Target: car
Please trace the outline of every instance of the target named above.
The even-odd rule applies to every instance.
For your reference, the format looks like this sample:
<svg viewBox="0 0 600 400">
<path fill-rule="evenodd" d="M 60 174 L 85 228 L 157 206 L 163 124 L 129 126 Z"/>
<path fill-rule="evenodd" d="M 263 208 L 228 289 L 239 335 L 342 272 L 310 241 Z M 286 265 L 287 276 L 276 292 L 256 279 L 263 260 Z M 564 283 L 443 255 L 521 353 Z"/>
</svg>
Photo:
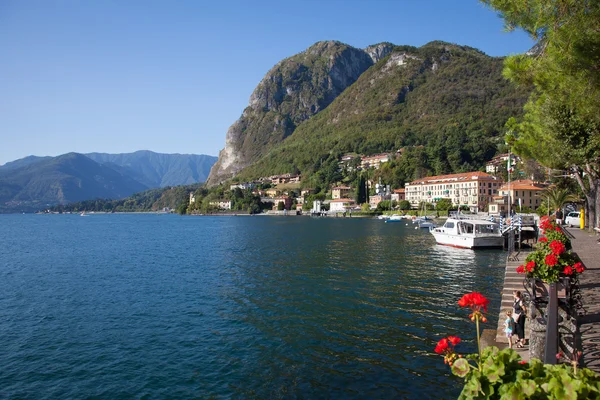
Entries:
<svg viewBox="0 0 600 400">
<path fill-rule="evenodd" d="M 579 226 L 580 224 L 580 212 L 576 211 L 574 211 L 569 213 L 565 219 L 564 223 L 570 227 L 575 226 Z"/>
</svg>

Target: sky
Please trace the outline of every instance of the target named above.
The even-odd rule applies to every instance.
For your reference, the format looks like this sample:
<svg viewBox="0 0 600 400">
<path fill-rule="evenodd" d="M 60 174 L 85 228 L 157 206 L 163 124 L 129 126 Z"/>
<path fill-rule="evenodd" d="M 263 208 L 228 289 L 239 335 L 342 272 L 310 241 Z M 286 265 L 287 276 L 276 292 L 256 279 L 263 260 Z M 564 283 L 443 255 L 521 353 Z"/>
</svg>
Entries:
<svg viewBox="0 0 600 400">
<path fill-rule="evenodd" d="M 284 1 L 88 0 L 0 0 L 0 165 L 30 155 L 53 156 L 71 152 L 127 153 L 142 149 L 163 153 L 207 154 L 216 156 L 224 146 L 227 129 L 239 118 L 253 90 L 268 71 L 281 60 L 300 52 L 320 40 L 337 40 L 359 48 L 382 42 L 418 46 L 437 40 L 475 47 L 491 56 L 502 56 L 528 51 L 534 44 L 524 32 L 505 32 L 502 18 L 476 0 L 318 0 Z"/>
</svg>

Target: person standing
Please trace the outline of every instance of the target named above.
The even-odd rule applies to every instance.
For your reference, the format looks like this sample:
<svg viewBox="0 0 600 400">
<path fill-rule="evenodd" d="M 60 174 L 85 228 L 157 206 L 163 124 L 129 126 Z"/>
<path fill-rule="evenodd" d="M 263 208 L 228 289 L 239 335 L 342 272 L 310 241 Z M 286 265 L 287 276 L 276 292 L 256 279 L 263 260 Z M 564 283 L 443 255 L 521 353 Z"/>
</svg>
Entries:
<svg viewBox="0 0 600 400">
<path fill-rule="evenodd" d="M 563 219 L 564 215 L 561 209 L 559 208 L 557 208 L 555 216 L 556 220 L 556 224 L 560 226 L 563 224 Z"/>
<path fill-rule="evenodd" d="M 520 348 L 524 347 L 525 343 L 525 328 L 526 308 L 522 299 L 522 295 L 520 291 L 513 291 L 514 302 L 513 303 L 513 320 L 515 321 L 517 338 L 516 347 Z"/>
<path fill-rule="evenodd" d="M 514 333 L 513 328 L 515 326 L 514 321 L 512 317 L 512 310 L 506 310 L 506 319 L 504 323 L 504 329 L 509 345 L 509 349 L 513 347 L 512 337 Z"/>
</svg>

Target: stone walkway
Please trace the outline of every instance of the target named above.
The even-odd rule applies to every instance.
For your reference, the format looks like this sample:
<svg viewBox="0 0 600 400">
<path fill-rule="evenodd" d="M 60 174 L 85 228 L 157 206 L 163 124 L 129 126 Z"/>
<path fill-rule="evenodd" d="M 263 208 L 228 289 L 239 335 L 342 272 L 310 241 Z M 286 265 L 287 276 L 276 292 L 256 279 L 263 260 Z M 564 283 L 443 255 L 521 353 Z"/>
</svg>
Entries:
<svg viewBox="0 0 600 400">
<path fill-rule="evenodd" d="M 524 282 L 523 275 L 519 275 L 516 271 L 516 268 L 523 263 L 530 250 L 514 252 L 506 263 L 505 277 L 503 286 L 501 303 L 497 329 L 495 333 L 495 345 L 500 348 L 508 347 L 508 342 L 504 330 L 504 322 L 506 318 L 505 311 L 512 308 L 513 302 L 513 291 L 518 290 L 524 292 Z M 522 359 L 529 360 L 529 355 L 528 346 L 521 348 L 512 347 L 518 352 Z M 529 340 L 529 329 L 527 329 L 527 321 L 526 319 L 525 338 Z M 514 337 L 512 342 L 516 341 Z"/>
<path fill-rule="evenodd" d="M 583 354 L 582 365 L 600 373 L 600 243 L 597 241 L 600 237 L 585 231 L 574 228 L 567 228 L 567 232 L 571 233 L 573 237 L 571 238 L 573 249 L 579 256 L 587 269 L 580 277 L 581 302 L 584 309 L 579 311 L 578 328 L 580 333 L 581 347 Z"/>
</svg>

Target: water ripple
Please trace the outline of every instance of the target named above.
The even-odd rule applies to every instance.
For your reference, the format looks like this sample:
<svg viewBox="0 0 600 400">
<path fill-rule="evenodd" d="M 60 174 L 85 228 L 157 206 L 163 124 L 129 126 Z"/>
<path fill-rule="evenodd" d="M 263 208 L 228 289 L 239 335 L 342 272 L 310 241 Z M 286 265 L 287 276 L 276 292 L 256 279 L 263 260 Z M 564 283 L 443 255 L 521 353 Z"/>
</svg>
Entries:
<svg viewBox="0 0 600 400">
<path fill-rule="evenodd" d="M 464 350 L 473 350 L 472 327 L 455 302 L 467 291 L 478 290 L 490 296 L 493 309 L 499 307 L 503 254 L 496 251 L 475 252 L 436 246 L 429 233 L 399 224 L 384 224 L 376 220 L 289 218 L 190 218 L 150 215 L 94 215 L 87 218 L 65 216 L 0 216 L 0 240 L 7 245 L 0 248 L 0 388 L 0 398 L 223 398 L 437 398 L 442 392 L 456 398 L 459 386 L 431 349 L 443 334 L 464 335 Z"/>
</svg>

